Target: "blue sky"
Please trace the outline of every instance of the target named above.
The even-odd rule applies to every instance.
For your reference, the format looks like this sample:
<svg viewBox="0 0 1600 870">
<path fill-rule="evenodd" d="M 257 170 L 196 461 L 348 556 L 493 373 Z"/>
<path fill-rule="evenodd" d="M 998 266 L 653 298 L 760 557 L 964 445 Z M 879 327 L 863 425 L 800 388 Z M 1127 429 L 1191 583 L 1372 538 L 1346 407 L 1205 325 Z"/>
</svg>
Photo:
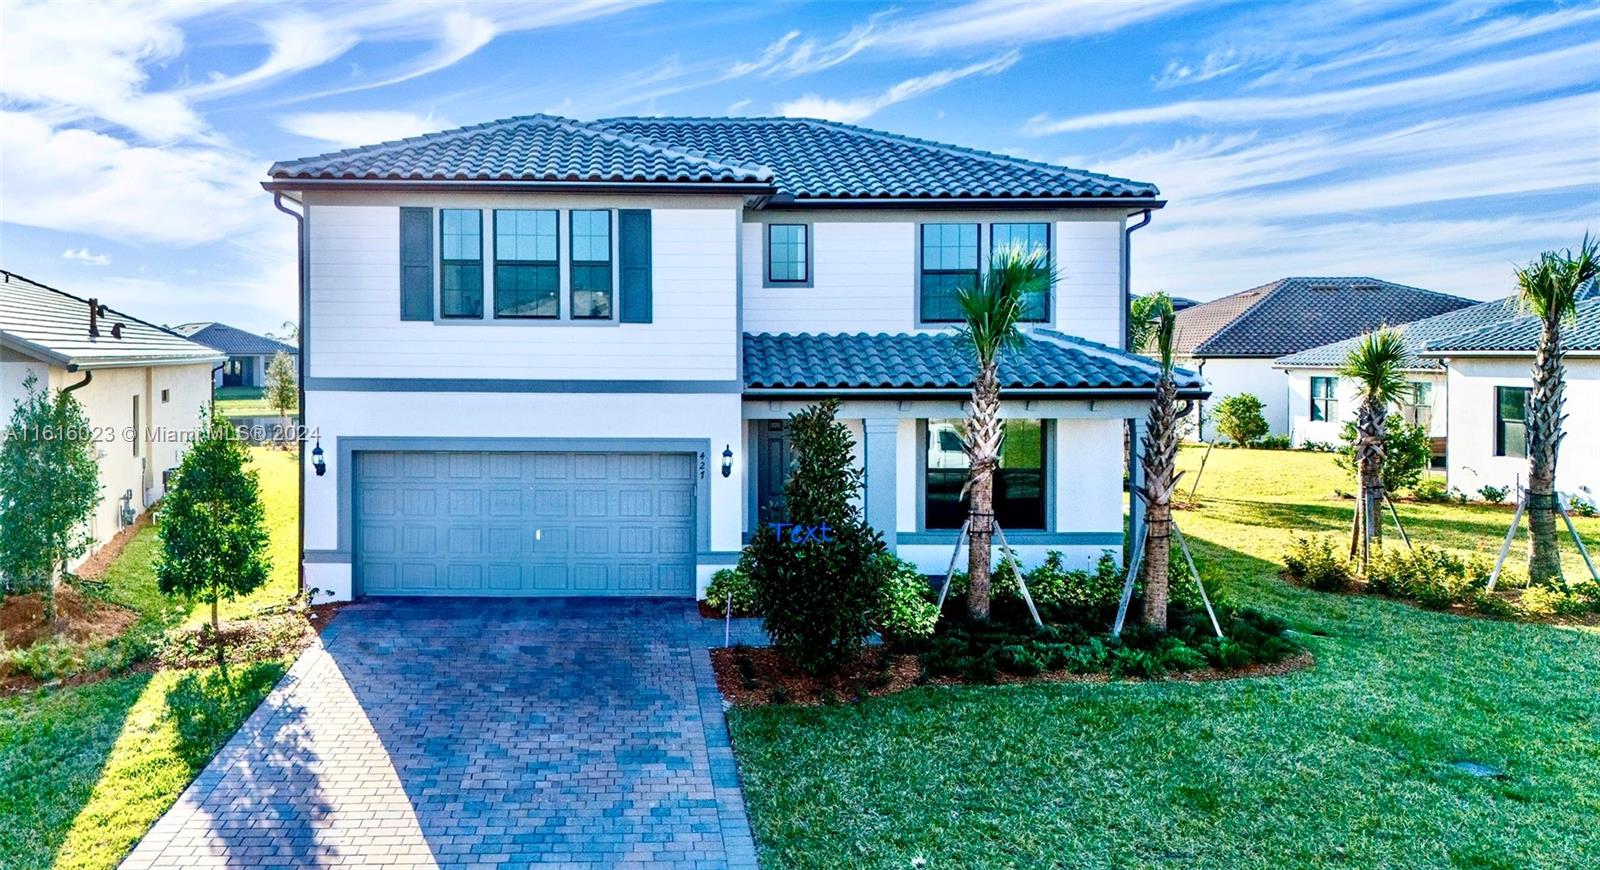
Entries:
<svg viewBox="0 0 1600 870">
<path fill-rule="evenodd" d="M 1600 3 L 1208 3 L 1161 0 L 1144 3 L 738 4 L 280 3 L 7 4 L 0 35 L 0 266 L 163 322 L 217 320 L 268 330 L 294 314 L 293 225 L 258 187 L 270 162 L 523 113 L 552 112 L 583 119 L 621 114 L 812 115 L 1156 182 L 1171 202 L 1135 239 L 1134 288 L 1207 299 L 1290 274 L 1362 274 L 1485 299 L 1509 292 L 1511 265 L 1600 229 Z"/>
</svg>

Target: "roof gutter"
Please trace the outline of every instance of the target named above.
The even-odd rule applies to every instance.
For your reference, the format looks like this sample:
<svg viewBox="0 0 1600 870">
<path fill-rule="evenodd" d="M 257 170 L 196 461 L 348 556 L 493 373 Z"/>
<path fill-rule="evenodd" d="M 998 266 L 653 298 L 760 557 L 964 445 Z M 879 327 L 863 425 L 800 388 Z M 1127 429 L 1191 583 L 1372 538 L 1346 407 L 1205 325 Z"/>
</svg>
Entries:
<svg viewBox="0 0 1600 870">
<path fill-rule="evenodd" d="M 971 389 L 938 387 L 898 388 L 806 387 L 755 387 L 745 389 L 741 395 L 746 398 L 797 398 L 830 397 L 865 399 L 948 398 L 970 398 Z M 1003 392 L 1008 396 L 1026 398 L 1097 399 L 1135 399 L 1146 400 L 1154 396 L 1154 388 L 1032 388 L 1006 387 Z M 1210 396 L 1210 392 L 1202 387 L 1180 387 L 1178 393 L 1179 398 L 1203 399 Z"/>
<path fill-rule="evenodd" d="M 763 207 L 768 210 L 861 207 L 911 209 L 926 207 L 994 208 L 1014 209 L 1080 207 L 1084 208 L 1131 207 L 1148 212 L 1165 206 L 1167 201 L 1143 197 L 979 197 L 975 196 L 961 197 L 807 197 L 799 198 L 786 196 L 772 198 Z"/>
<path fill-rule="evenodd" d="M 296 559 L 298 591 L 302 596 L 306 591 L 305 565 L 305 483 L 306 475 L 305 424 L 306 406 L 304 385 L 306 381 L 306 355 L 304 351 L 307 338 L 306 304 L 308 297 L 308 257 L 305 215 L 283 205 L 284 194 L 275 191 L 273 202 L 275 208 L 295 219 L 297 224 L 298 330 L 298 351 L 296 355 L 297 379 L 297 406 L 300 417 L 297 435 L 298 446 L 297 457 L 298 478 L 297 483 L 297 538 Z"/>
<path fill-rule="evenodd" d="M 724 193 L 750 195 L 771 195 L 777 191 L 771 184 L 743 182 L 655 182 L 557 181 L 505 179 L 354 179 L 332 178 L 284 178 L 261 181 L 262 188 L 274 193 L 321 189 L 342 190 L 398 190 L 440 192 L 460 190 L 493 191 L 600 192 L 627 193 Z"/>
<path fill-rule="evenodd" d="M 186 357 L 160 356 L 154 357 L 112 357 L 104 358 L 68 356 L 39 344 L 8 333 L 0 332 L 0 344 L 41 361 L 74 371 L 81 367 L 91 366 L 98 369 L 117 368 L 137 368 L 141 367 L 209 363 L 226 359 L 225 355 L 220 354 Z"/>
</svg>

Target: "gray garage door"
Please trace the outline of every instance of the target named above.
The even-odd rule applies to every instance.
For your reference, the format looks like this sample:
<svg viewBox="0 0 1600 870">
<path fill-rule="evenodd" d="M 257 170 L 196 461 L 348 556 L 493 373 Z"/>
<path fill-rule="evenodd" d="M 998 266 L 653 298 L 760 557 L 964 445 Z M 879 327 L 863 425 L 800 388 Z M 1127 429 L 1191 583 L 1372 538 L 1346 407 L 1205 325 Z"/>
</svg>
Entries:
<svg viewBox="0 0 1600 870">
<path fill-rule="evenodd" d="M 694 595 L 695 461 L 693 454 L 614 454 L 466 452 L 362 452 L 356 458 L 354 552 L 359 593 L 371 595 L 483 595 L 506 596 L 577 595 L 690 596 Z"/>
</svg>

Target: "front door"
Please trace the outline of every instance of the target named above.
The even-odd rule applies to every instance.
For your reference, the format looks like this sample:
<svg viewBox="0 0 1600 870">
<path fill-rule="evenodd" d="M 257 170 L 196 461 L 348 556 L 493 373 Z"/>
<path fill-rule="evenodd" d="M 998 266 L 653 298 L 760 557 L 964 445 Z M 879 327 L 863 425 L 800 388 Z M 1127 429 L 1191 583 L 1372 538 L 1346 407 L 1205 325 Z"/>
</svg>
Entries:
<svg viewBox="0 0 1600 870">
<path fill-rule="evenodd" d="M 759 422 L 757 453 L 757 521 L 767 523 L 784 522 L 787 518 L 784 487 L 792 467 L 793 459 L 788 420 L 768 420 Z"/>
</svg>

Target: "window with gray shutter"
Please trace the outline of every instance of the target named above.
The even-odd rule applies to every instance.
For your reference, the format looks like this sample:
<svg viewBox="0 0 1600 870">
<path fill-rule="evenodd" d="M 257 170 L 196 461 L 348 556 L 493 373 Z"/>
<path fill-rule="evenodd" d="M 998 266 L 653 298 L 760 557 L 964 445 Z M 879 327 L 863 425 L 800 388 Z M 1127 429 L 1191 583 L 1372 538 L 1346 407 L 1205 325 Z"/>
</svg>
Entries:
<svg viewBox="0 0 1600 870">
<path fill-rule="evenodd" d="M 619 265 L 620 321 L 627 323 L 648 323 L 652 321 L 651 218 L 649 210 L 621 210 L 618 214 L 619 244 Z"/>
<path fill-rule="evenodd" d="M 400 209 L 400 303 L 401 319 L 409 321 L 433 321 L 433 276 L 432 253 L 433 243 L 432 210 L 428 208 L 405 207 Z"/>
</svg>

